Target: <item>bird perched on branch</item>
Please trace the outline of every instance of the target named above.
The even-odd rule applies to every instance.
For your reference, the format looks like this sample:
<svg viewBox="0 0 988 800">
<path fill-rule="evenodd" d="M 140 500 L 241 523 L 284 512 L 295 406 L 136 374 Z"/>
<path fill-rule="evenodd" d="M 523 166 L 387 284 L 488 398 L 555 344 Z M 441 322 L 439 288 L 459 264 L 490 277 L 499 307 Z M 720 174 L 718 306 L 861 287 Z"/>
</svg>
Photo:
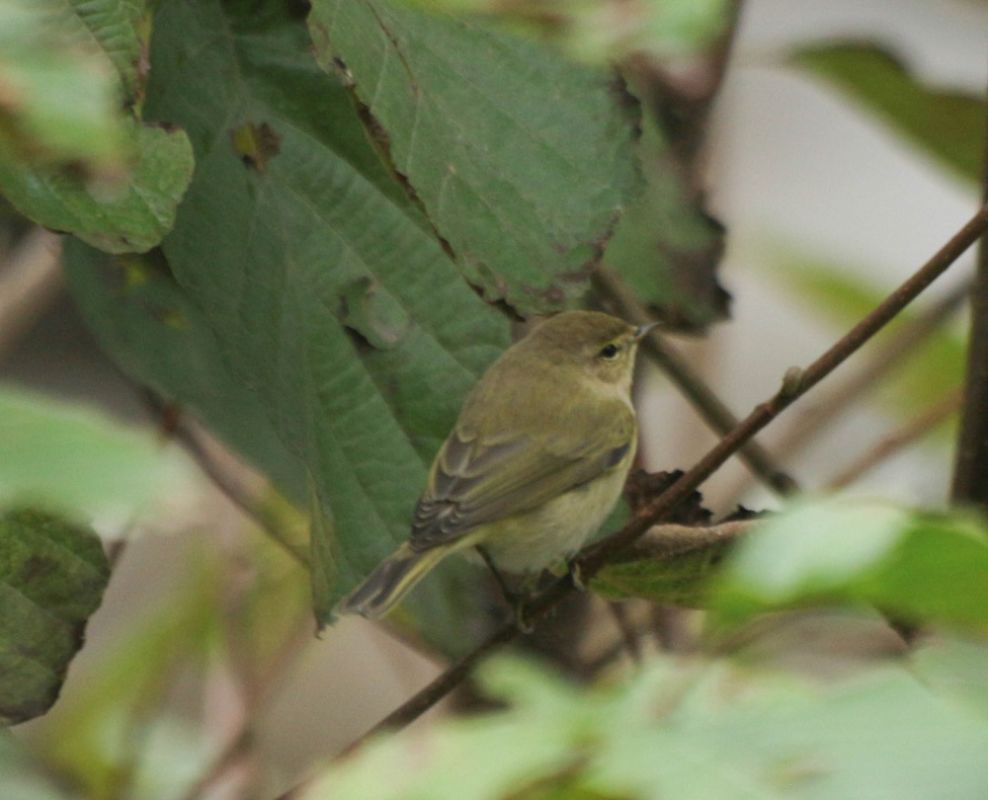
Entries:
<svg viewBox="0 0 988 800">
<path fill-rule="evenodd" d="M 468 396 L 456 424 L 432 464 L 427 485 L 416 507 L 409 540 L 387 558 L 342 602 L 339 611 L 375 618 L 387 613 L 444 557 L 458 551 L 478 550 L 505 588 L 501 573 L 537 573 L 574 553 L 596 532 L 618 500 L 637 447 L 637 423 L 630 396 L 636 346 L 652 325 L 636 327 L 604 313 L 572 310 L 547 319 L 494 361 Z"/>
</svg>

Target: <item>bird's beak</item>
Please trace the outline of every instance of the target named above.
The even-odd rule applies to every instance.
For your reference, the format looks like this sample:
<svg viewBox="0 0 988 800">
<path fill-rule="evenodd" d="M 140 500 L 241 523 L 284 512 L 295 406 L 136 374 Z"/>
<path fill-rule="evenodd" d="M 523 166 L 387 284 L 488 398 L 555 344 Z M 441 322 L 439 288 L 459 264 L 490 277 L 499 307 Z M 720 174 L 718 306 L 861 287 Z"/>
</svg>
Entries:
<svg viewBox="0 0 988 800">
<path fill-rule="evenodd" d="M 651 323 L 640 325 L 635 329 L 634 338 L 635 341 L 640 341 L 642 338 L 659 325 L 659 322 L 651 322 Z"/>
</svg>

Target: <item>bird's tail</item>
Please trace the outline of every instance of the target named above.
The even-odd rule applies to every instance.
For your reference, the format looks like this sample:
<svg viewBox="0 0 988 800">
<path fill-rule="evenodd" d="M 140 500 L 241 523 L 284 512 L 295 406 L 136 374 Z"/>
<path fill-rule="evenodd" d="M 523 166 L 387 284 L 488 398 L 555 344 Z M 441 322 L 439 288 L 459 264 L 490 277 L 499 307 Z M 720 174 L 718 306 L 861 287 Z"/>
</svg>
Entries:
<svg viewBox="0 0 988 800">
<path fill-rule="evenodd" d="M 368 618 L 378 618 L 384 615 L 395 605 L 443 558 L 451 552 L 453 548 L 439 546 L 417 553 L 406 543 L 374 569 L 368 577 L 341 602 L 338 610 L 342 613 L 356 613 Z"/>
</svg>

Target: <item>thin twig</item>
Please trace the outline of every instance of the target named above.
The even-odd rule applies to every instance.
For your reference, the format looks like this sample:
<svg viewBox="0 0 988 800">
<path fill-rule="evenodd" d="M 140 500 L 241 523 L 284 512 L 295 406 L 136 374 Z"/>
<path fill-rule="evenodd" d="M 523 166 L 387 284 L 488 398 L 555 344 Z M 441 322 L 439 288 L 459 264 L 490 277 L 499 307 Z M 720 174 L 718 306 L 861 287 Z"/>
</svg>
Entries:
<svg viewBox="0 0 988 800">
<path fill-rule="evenodd" d="M 902 325 L 895 336 L 876 348 L 872 356 L 844 381 L 836 386 L 798 418 L 796 425 L 780 439 L 778 447 L 788 453 L 799 447 L 810 437 L 817 434 L 853 406 L 857 400 L 875 386 L 934 333 L 959 309 L 970 293 L 971 284 L 966 280 L 949 291 L 912 320 Z"/>
<path fill-rule="evenodd" d="M 988 229 L 988 209 L 988 205 L 980 210 L 915 273 L 831 347 L 804 370 L 790 370 L 780 391 L 756 408 L 688 471 L 650 503 L 638 511 L 622 529 L 585 551 L 576 561 L 576 572 L 587 582 L 616 554 L 631 544 L 684 500 L 734 453 L 789 406 L 842 364 L 935 280 Z M 469 674 L 475 664 L 489 653 L 515 638 L 519 632 L 513 620 L 501 625 L 484 641 L 353 743 L 348 751 L 380 732 L 410 723 L 448 694 Z M 526 619 L 537 622 L 574 588 L 568 575 L 553 583 L 526 606 Z M 282 797 L 289 798 L 296 794 L 294 790 Z"/>
<path fill-rule="evenodd" d="M 827 488 L 831 490 L 842 489 L 855 482 L 884 461 L 925 436 L 960 409 L 963 404 L 963 394 L 959 389 L 949 393 L 934 404 L 911 419 L 904 425 L 888 434 L 833 477 L 827 484 Z"/>
<path fill-rule="evenodd" d="M 820 392 L 812 406 L 798 413 L 793 422 L 772 447 L 778 452 L 784 452 L 790 458 L 799 453 L 805 445 L 822 433 L 855 405 L 858 400 L 880 384 L 881 380 L 911 355 L 957 311 L 970 293 L 970 282 L 965 281 L 949 291 L 909 321 L 902 324 L 894 334 L 875 347 L 874 352 L 842 381 L 837 381 L 824 392 Z M 726 497 L 737 498 L 747 491 L 752 481 L 746 476 L 732 489 L 725 492 Z"/>
<path fill-rule="evenodd" d="M 988 512 L 988 388 L 988 233 L 981 238 L 971 309 L 971 328 L 969 336 L 964 408 L 959 433 L 951 495 L 954 502 L 975 505 Z M 983 202 L 988 202 L 988 138 L 986 136 L 984 160 L 982 166 L 982 186 Z"/>
<path fill-rule="evenodd" d="M 643 349 L 670 378 L 699 413 L 702 419 L 721 437 L 738 425 L 738 419 L 681 356 L 668 344 L 658 332 L 654 331 L 643 340 Z M 594 289 L 613 302 L 622 317 L 635 324 L 645 324 L 651 321 L 647 311 L 623 282 L 611 269 L 601 265 L 595 272 L 593 278 Z M 786 494 L 799 490 L 796 482 L 777 464 L 769 453 L 753 439 L 737 453 L 755 475 L 780 494 Z"/>
</svg>

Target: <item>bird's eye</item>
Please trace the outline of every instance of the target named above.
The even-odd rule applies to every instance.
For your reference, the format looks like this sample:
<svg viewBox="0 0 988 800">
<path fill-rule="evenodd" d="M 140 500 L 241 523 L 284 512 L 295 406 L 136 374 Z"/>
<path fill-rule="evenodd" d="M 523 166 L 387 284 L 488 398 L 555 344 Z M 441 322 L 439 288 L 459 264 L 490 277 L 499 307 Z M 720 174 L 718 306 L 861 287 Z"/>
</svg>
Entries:
<svg viewBox="0 0 988 800">
<path fill-rule="evenodd" d="M 614 359 L 620 351 L 620 348 L 616 345 L 612 343 L 605 346 L 599 351 L 599 356 L 609 360 Z"/>
</svg>

